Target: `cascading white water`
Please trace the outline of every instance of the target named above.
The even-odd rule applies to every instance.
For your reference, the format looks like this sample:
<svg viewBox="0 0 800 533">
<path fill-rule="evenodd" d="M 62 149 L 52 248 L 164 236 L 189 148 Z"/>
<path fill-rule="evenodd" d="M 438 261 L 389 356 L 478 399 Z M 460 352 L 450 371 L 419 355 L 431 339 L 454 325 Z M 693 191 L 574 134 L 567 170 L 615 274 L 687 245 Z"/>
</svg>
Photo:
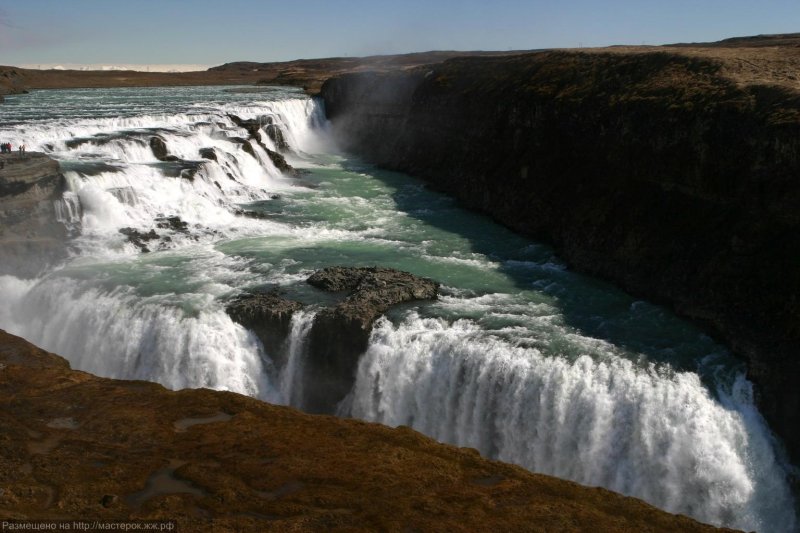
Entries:
<svg viewBox="0 0 800 533">
<path fill-rule="evenodd" d="M 286 360 L 279 379 L 281 396 L 286 403 L 295 406 L 301 406 L 303 390 L 302 376 L 304 360 L 308 347 L 308 336 L 316 313 L 302 310 L 295 313 L 292 317 L 291 328 L 286 344 Z"/>
<path fill-rule="evenodd" d="M 639 497 L 670 511 L 687 514 L 708 522 L 761 531 L 791 531 L 795 527 L 792 498 L 763 421 L 755 415 L 750 385 L 740 376 L 721 403 L 713 398 L 697 375 L 652 365 L 644 369 L 611 354 L 601 360 L 585 354 L 572 361 L 558 357 L 543 357 L 537 349 L 517 347 L 486 332 L 469 319 L 450 324 L 440 319 L 424 319 L 412 313 L 399 327 L 384 319 L 374 330 L 368 350 L 360 363 L 350 406 L 353 416 L 394 426 L 407 425 L 444 442 L 477 448 L 485 455 L 521 465 L 533 470 Z"/>
<path fill-rule="evenodd" d="M 171 388 L 204 387 L 236 391 L 280 404 L 283 400 L 269 358 L 253 334 L 230 320 L 219 297 L 256 278 L 242 269 L 242 261 L 214 251 L 210 244 L 224 237 L 262 234 L 275 224 L 238 216 L 239 203 L 270 199 L 277 192 L 294 186 L 276 168 L 261 146 L 253 142 L 255 157 L 245 152 L 236 138 L 248 136 L 228 115 L 235 114 L 244 118 L 267 116 L 281 128 L 291 148 L 298 152 L 318 147 L 316 124 L 325 119 L 317 101 L 296 97 L 245 105 L 228 104 L 195 112 L 100 117 L 30 121 L 6 135 L 24 138 L 30 150 L 42 150 L 62 160 L 67 189 L 55 206 L 57 217 L 78 235 L 72 242 L 76 255 L 66 268 L 38 280 L 23 280 L 8 276 L 0 276 L 0 289 L 7 297 L 0 309 L 0 326 L 68 357 L 75 367 L 104 376 L 155 381 Z M 171 155 L 197 162 L 202 148 L 213 148 L 217 159 L 203 161 L 192 180 L 169 176 L 167 165 L 158 161 L 148 143 L 153 135 L 163 139 Z M 124 228 L 158 232 L 160 249 L 193 250 L 189 255 L 149 260 L 118 231 Z M 164 278 L 159 261 L 188 265 L 177 280 L 172 273 Z M 157 224 L 163 217 L 177 217 L 187 228 L 177 232 Z M 180 295 L 162 289 L 184 285 Z M 98 270 L 97 261 L 111 261 Z"/>
<path fill-rule="evenodd" d="M 60 268 L 34 281 L 0 275 L 0 326 L 68 358 L 75 367 L 105 376 L 153 380 L 171 388 L 209 387 L 240 392 L 272 402 L 302 406 L 303 368 L 314 308 L 295 314 L 283 354 L 268 354 L 253 334 L 231 320 L 224 310 L 228 298 L 252 287 L 301 287 L 310 270 L 334 264 L 394 265 L 445 282 L 449 294 L 425 310 L 435 317 L 413 313 L 377 325 L 342 413 L 392 425 L 407 424 L 439 440 L 476 448 L 486 455 L 587 484 L 601 485 L 710 522 L 766 532 L 795 530 L 795 516 L 785 471 L 743 376 L 716 379 L 682 368 L 680 360 L 700 360 L 719 349 L 658 311 L 640 312 L 643 304 L 617 306 L 620 296 L 588 286 L 535 244 L 508 235 L 485 220 L 472 217 L 407 178 L 380 178 L 362 164 L 316 153 L 328 151 L 320 103 L 294 94 L 246 103 L 216 89 L 187 89 L 74 92 L 72 101 L 58 93 L 39 95 L 71 109 L 40 119 L 41 109 L 23 110 L 0 131 L 61 159 L 69 188 L 55 210 L 72 231 L 72 257 Z M 248 136 L 228 115 L 278 124 L 289 147 L 288 161 L 314 169 L 314 190 L 281 176 L 264 150 L 253 142 L 254 157 L 234 138 Z M 174 177 L 181 164 L 158 162 L 148 144 L 153 135 L 163 139 L 171 155 L 198 162 L 200 149 L 213 148 L 217 160 L 203 160 L 192 180 Z M 564 324 L 571 293 L 583 308 L 601 302 L 584 324 L 601 324 L 594 335 Z M 158 234 L 145 255 L 119 231 L 126 227 Z M 645 363 L 639 351 L 651 346 L 666 363 Z M 242 204 L 266 204 L 255 218 L 241 216 Z M 617 345 L 601 334 L 610 330 L 633 332 Z M 81 103 L 89 94 L 113 104 L 95 109 Z M 172 228 L 164 218 L 175 217 L 185 228 Z M 266 134 L 261 135 L 268 149 L 278 148 Z M 180 110 L 170 109 L 173 91 Z"/>
<path fill-rule="evenodd" d="M 234 113 L 273 117 L 276 123 L 285 130 L 291 146 L 300 151 L 319 144 L 311 125 L 321 120 L 319 108 L 309 99 L 295 99 L 255 106 L 222 108 L 217 114 L 133 117 L 123 120 L 110 118 L 94 121 L 84 120 L 65 128 L 44 125 L 26 132 L 33 148 L 48 147 L 56 156 L 80 160 L 101 160 L 111 165 L 112 169 L 89 173 L 78 170 L 66 170 L 68 191 L 57 210 L 64 221 L 73 221 L 80 214 L 84 236 L 114 233 L 122 227 L 148 229 L 158 216 L 177 216 L 189 224 L 214 228 L 218 232 L 225 227 L 240 231 L 248 224 L 235 216 L 235 204 L 268 199 L 276 191 L 290 186 L 261 147 L 253 141 L 255 158 L 245 152 L 235 137 L 247 136 L 232 121 L 228 115 Z M 201 149 L 212 148 L 218 160 L 204 160 L 192 180 L 167 177 L 146 141 L 154 134 L 165 140 L 170 154 L 185 160 L 197 160 Z M 82 135 L 89 140 L 71 148 L 68 140 Z M 106 140 L 103 135 L 116 135 L 112 140 Z"/>
</svg>

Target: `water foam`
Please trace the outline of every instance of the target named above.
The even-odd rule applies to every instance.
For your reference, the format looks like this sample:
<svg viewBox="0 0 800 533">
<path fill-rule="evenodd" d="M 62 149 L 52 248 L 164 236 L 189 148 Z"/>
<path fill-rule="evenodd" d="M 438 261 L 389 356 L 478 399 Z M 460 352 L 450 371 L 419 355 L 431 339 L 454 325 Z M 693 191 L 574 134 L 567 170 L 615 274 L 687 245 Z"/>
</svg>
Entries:
<svg viewBox="0 0 800 533">
<path fill-rule="evenodd" d="M 687 514 L 707 522 L 763 531 L 791 531 L 795 526 L 791 497 L 783 470 L 775 456 L 768 429 L 755 410 L 743 376 L 725 394 L 725 402 L 715 400 L 696 374 L 651 365 L 645 368 L 612 354 L 584 355 L 572 360 L 559 357 L 543 357 L 537 349 L 517 347 L 487 332 L 468 319 L 453 322 L 411 315 L 398 327 L 383 319 L 375 328 L 368 351 L 361 360 L 352 397 L 351 415 L 394 426 L 408 425 L 439 440 L 479 449 L 483 454 L 537 471 L 639 497 L 669 511 Z"/>
</svg>

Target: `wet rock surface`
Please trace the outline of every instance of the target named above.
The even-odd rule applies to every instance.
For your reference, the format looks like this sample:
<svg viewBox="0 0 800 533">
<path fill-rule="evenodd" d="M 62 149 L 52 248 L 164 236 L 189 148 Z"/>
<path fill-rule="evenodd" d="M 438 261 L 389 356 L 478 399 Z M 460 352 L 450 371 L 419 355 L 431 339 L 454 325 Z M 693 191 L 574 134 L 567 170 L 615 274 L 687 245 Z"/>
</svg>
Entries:
<svg viewBox="0 0 800 533">
<path fill-rule="evenodd" d="M 277 124 L 274 124 L 271 117 L 269 117 L 269 123 L 265 126 L 263 130 L 272 141 L 278 150 L 282 152 L 287 152 L 291 150 L 289 145 L 285 138 L 283 132 Z"/>
<path fill-rule="evenodd" d="M 257 158 L 256 154 L 249 140 L 239 137 L 229 137 L 228 140 L 241 146 L 243 151 L 252 157 Z"/>
<path fill-rule="evenodd" d="M 243 128 L 247 131 L 250 138 L 260 138 L 260 133 L 263 122 L 261 119 L 244 119 L 232 114 L 226 115 L 239 127 Z"/>
<path fill-rule="evenodd" d="M 171 216 L 169 217 L 158 217 L 155 219 L 157 227 L 163 229 L 168 229 L 173 231 L 182 232 L 187 232 L 189 227 L 188 223 L 187 223 L 177 216 Z"/>
<path fill-rule="evenodd" d="M 173 161 L 177 159 L 173 155 L 171 159 L 167 148 L 166 143 L 161 137 L 152 136 L 149 142 L 149 145 L 154 155 L 158 160 L 163 161 Z"/>
<path fill-rule="evenodd" d="M 172 177 L 178 177 L 183 179 L 192 180 L 203 163 L 200 161 L 185 160 L 173 155 L 170 155 L 166 143 L 161 137 L 155 136 L 150 138 L 149 145 L 155 157 L 160 161 L 172 165 L 165 165 L 165 175 Z"/>
<path fill-rule="evenodd" d="M 324 291 L 340 292 L 347 291 L 347 296 L 338 305 L 321 310 L 316 316 L 310 332 L 308 358 L 306 366 L 304 409 L 313 412 L 332 413 L 337 403 L 342 400 L 352 387 L 355 371 L 360 355 L 366 350 L 369 337 L 375 320 L 391 307 L 398 304 L 415 300 L 436 299 L 439 285 L 430 279 L 417 277 L 409 273 L 387 268 L 371 267 L 330 267 L 318 271 L 308 278 L 308 283 Z"/>
<path fill-rule="evenodd" d="M 172 241 L 172 237 L 168 233 L 170 232 L 188 234 L 190 225 L 177 216 L 159 217 L 155 218 L 156 228 L 168 231 L 164 234 L 159 234 L 153 228 L 148 231 L 143 231 L 129 227 L 119 229 L 119 233 L 126 236 L 128 240 L 144 253 L 149 253 L 154 244 L 158 244 L 160 248 L 164 248 L 166 244 Z M 152 244 L 153 241 L 159 241 Z"/>
<path fill-rule="evenodd" d="M 294 177 L 298 177 L 301 173 L 288 163 L 283 155 L 268 148 L 265 145 L 261 144 L 273 163 L 282 173 Z"/>
<path fill-rule="evenodd" d="M 636 499 L 529 472 L 521 468 L 482 458 L 475 450 L 440 444 L 408 428 L 392 428 L 346 419 L 310 415 L 236 394 L 205 389 L 172 391 L 154 383 L 105 379 L 71 369 L 66 361 L 0 329 L 0 514 L 6 519 L 176 520 L 178 531 L 206 532 L 325 531 L 665 531 L 700 532 L 722 531 L 682 516 L 672 515 Z M 75 424 L 51 423 L 71 419 Z"/>
<path fill-rule="evenodd" d="M 273 141 L 280 151 L 288 151 L 289 147 L 284 138 L 282 133 L 274 121 L 272 117 L 261 117 L 257 119 L 242 119 L 235 115 L 229 114 L 228 117 L 238 126 L 245 129 L 248 132 L 249 140 L 239 138 L 235 138 L 242 146 L 245 152 L 256 158 L 256 155 L 250 141 L 255 141 L 266 153 L 277 169 L 288 176 L 298 177 L 300 173 L 288 163 L 283 155 L 275 151 L 268 148 L 262 141 L 261 134 L 266 129 L 267 134 Z"/>
<path fill-rule="evenodd" d="M 144 253 L 148 253 L 151 251 L 147 243 L 159 239 L 159 235 L 152 229 L 148 232 L 143 232 L 133 228 L 128 227 L 119 229 L 119 233 L 126 236 L 130 242 Z"/>
<path fill-rule="evenodd" d="M 277 290 L 268 292 L 243 294 L 227 305 L 226 311 L 233 320 L 254 332 L 258 337 L 273 360 L 280 368 L 283 364 L 282 356 L 283 352 L 282 347 L 290 331 L 292 314 L 303 307 L 302 303 L 285 298 Z"/>
<path fill-rule="evenodd" d="M 205 159 L 217 161 L 218 159 L 214 148 L 208 148 L 201 148 L 199 151 L 199 156 Z"/>
</svg>

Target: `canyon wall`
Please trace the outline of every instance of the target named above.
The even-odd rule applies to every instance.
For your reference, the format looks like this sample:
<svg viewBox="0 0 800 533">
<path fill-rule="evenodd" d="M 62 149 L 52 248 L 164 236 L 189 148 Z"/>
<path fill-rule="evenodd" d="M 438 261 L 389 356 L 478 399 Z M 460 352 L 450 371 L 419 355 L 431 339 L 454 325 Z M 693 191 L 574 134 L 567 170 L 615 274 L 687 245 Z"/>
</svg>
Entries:
<svg viewBox="0 0 800 533">
<path fill-rule="evenodd" d="M 29 152 L 24 155 L 19 153 L 14 145 L 14 153 L 0 155 L 0 275 L 9 274 L 26 277 L 35 276 L 47 267 L 65 256 L 67 231 L 64 225 L 58 221 L 55 204 L 61 197 L 65 184 L 58 162 L 42 153 Z"/>
<path fill-rule="evenodd" d="M 510 57 L 452 59 L 440 64 L 400 72 L 347 74 L 328 80 L 320 91 L 336 136 L 345 148 L 383 167 L 412 174 L 517 231 L 551 243 L 572 268 L 609 280 L 635 295 L 658 302 L 695 321 L 745 359 L 763 412 L 797 461 L 800 456 L 800 358 L 800 231 L 800 93 L 746 71 L 748 81 L 730 76 L 736 66 L 719 51 L 716 57 L 670 51 L 553 52 Z"/>
</svg>

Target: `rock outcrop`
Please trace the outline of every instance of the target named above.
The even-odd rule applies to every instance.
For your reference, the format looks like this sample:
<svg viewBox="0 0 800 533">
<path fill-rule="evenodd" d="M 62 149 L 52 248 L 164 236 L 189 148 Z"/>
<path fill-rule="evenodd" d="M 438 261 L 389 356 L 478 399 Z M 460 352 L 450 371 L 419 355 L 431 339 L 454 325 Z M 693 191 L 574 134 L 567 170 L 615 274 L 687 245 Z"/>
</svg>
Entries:
<svg viewBox="0 0 800 533">
<path fill-rule="evenodd" d="M 155 157 L 160 161 L 168 163 L 175 163 L 174 168 L 169 168 L 165 169 L 165 175 L 189 180 L 193 180 L 202 163 L 197 161 L 184 160 L 174 155 L 170 155 L 165 140 L 158 136 L 152 136 L 149 141 L 149 145 Z"/>
<path fill-rule="evenodd" d="M 267 123 L 264 127 L 263 130 L 273 142 L 277 149 L 281 152 L 287 152 L 292 151 L 284 136 L 283 132 L 277 124 L 275 124 L 272 117 L 267 117 Z"/>
<path fill-rule="evenodd" d="M 325 307 L 316 313 L 309 333 L 308 344 L 302 365 L 302 397 L 296 399 L 304 410 L 314 413 L 333 413 L 337 405 L 352 388 L 359 357 L 365 352 L 374 322 L 391 307 L 404 302 L 436 298 L 439 284 L 431 280 L 393 269 L 374 267 L 330 267 L 314 272 L 307 280 L 308 284 L 327 292 L 342 293 L 342 299 L 337 305 Z M 285 364 L 285 343 L 290 332 L 292 315 L 304 307 L 301 303 L 284 297 L 276 290 L 268 292 L 243 294 L 227 305 L 226 311 L 233 320 L 254 332 L 279 368 Z"/>
<path fill-rule="evenodd" d="M 172 241 L 172 237 L 168 234 L 169 232 L 186 234 L 189 230 L 189 225 L 179 217 L 175 216 L 155 218 L 156 227 L 162 230 L 169 230 L 164 234 L 159 234 L 153 228 L 148 231 L 143 231 L 129 227 L 118 229 L 119 233 L 126 236 L 128 241 L 139 249 L 143 253 L 147 253 L 151 252 L 151 243 L 155 241 L 162 250 L 167 244 Z"/>
<path fill-rule="evenodd" d="M 284 364 L 282 347 L 290 331 L 292 315 L 303 307 L 302 303 L 282 297 L 276 290 L 272 292 L 244 294 L 239 296 L 226 307 L 226 311 L 233 320 L 254 332 L 272 357 L 274 362 L 280 367 Z"/>
<path fill-rule="evenodd" d="M 207 148 L 200 148 L 199 153 L 200 157 L 210 160 L 217 161 L 218 159 L 214 148 L 209 147 Z"/>
<path fill-rule="evenodd" d="M 347 74 L 327 81 L 321 90 L 336 136 L 347 149 L 388 168 L 413 174 L 517 231 L 550 242 L 575 269 L 613 281 L 629 292 L 670 306 L 677 312 L 696 321 L 746 359 L 763 414 L 786 442 L 795 460 L 800 459 L 800 290 L 800 93 L 783 72 L 800 61 L 797 48 L 786 48 L 779 65 L 774 47 L 729 51 L 723 46 L 708 47 L 592 52 L 549 52 L 502 58 L 465 58 L 404 72 Z"/>
<path fill-rule="evenodd" d="M 162 138 L 156 136 L 150 137 L 149 145 L 155 157 L 160 161 L 174 161 L 178 158 L 174 156 L 169 156 L 169 154 L 166 143 Z"/>
<path fill-rule="evenodd" d="M 65 184 L 58 162 L 41 153 L 29 152 L 22 157 L 17 153 L 0 155 L 0 223 L 0 274 L 11 274 L 19 276 L 34 276 L 61 259 L 66 255 L 65 241 L 67 236 L 67 228 L 58 220 L 55 204 L 61 197 Z"/>
<path fill-rule="evenodd" d="M 342 530 L 353 531 L 665 531 L 702 532 L 721 531 L 682 516 L 671 515 L 636 499 L 529 472 L 522 468 L 484 459 L 476 451 L 440 444 L 407 428 L 392 428 L 346 419 L 310 415 L 236 394 L 205 389 L 172 392 L 154 383 L 105 379 L 71 369 L 66 361 L 0 329 L 0 512 L 5 520 L 175 520 L 177 531 L 234 531 L 241 532 Z"/>
<path fill-rule="evenodd" d="M 126 227 L 118 230 L 120 234 L 125 235 L 130 243 L 137 247 L 142 253 L 148 253 L 151 251 L 148 244 L 149 242 L 159 240 L 159 235 L 152 229 L 147 232 L 140 231 L 134 228 Z"/>
<path fill-rule="evenodd" d="M 277 169 L 283 173 L 292 177 L 298 177 L 300 174 L 298 170 L 293 167 L 288 163 L 283 155 L 268 148 L 261 142 L 261 147 L 265 150 L 270 159 Z"/>
<path fill-rule="evenodd" d="M 283 150 L 282 145 L 288 152 L 288 145 L 285 140 L 282 133 L 271 117 L 262 117 L 258 119 L 242 119 L 235 115 L 229 114 L 228 117 L 238 126 L 248 131 L 249 139 L 254 141 L 265 151 L 272 162 L 278 170 L 287 175 L 293 177 L 299 177 L 299 172 L 287 162 L 283 155 L 275 151 L 268 148 L 263 142 L 261 137 L 262 127 L 266 127 L 267 134 L 275 143 L 279 150 Z M 241 139 L 241 143 L 245 152 L 256 158 L 256 154 L 248 140 Z"/>
<path fill-rule="evenodd" d="M 0 103 L 4 102 L 4 95 L 15 94 L 23 94 L 28 92 L 24 84 L 25 75 L 23 69 L 19 69 L 12 67 L 0 67 Z"/>
<path fill-rule="evenodd" d="M 381 268 L 329 267 L 316 272 L 307 279 L 308 283 L 324 291 L 349 293 L 338 305 L 321 310 L 316 316 L 310 332 L 308 358 L 305 366 L 304 409 L 310 412 L 331 413 L 352 387 L 359 356 L 366 350 L 373 323 L 381 315 L 394 305 L 414 300 L 436 299 L 439 284 L 431 280 L 393 269 Z"/>
</svg>

